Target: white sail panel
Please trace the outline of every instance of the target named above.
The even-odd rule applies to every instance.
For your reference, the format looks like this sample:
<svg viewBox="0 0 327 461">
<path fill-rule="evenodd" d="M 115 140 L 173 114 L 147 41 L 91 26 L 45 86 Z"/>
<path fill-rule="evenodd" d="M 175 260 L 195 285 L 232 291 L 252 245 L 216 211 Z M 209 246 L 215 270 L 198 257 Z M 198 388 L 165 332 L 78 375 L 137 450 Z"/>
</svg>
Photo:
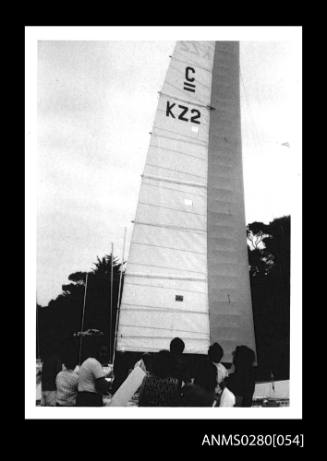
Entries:
<svg viewBox="0 0 327 461">
<path fill-rule="evenodd" d="M 211 84 L 214 47 L 214 42 L 177 42 L 163 86 L 159 94 L 158 106 L 154 121 L 149 149 L 143 174 L 126 271 L 119 323 L 117 350 L 151 351 L 167 348 L 174 335 L 183 338 L 186 344 L 186 352 L 206 353 L 209 343 L 209 324 L 207 278 L 207 179 L 208 161 L 207 157 L 210 114 Z"/>
</svg>

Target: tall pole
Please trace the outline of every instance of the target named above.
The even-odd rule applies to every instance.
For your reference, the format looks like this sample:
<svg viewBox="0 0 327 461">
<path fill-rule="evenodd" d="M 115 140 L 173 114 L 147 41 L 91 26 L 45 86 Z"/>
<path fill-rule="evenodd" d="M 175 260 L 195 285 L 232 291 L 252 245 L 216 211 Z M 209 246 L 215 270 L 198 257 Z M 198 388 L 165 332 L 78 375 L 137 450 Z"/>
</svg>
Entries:
<svg viewBox="0 0 327 461">
<path fill-rule="evenodd" d="M 109 328 L 109 361 L 111 361 L 112 357 L 112 322 L 113 302 L 113 256 L 114 246 L 112 242 L 111 245 L 111 260 L 110 281 L 110 307 Z"/>
<path fill-rule="evenodd" d="M 112 364 L 114 364 L 115 354 L 116 350 L 117 334 L 119 317 L 120 305 L 121 289 L 122 281 L 123 267 L 124 263 L 125 251 L 126 237 L 127 229 L 125 226 L 124 231 L 123 245 L 122 256 L 121 265 L 120 269 L 119 288 L 117 301 L 116 316 L 115 326 L 114 337 L 114 346 Z"/>
<path fill-rule="evenodd" d="M 82 338 L 83 338 L 82 334 L 84 327 L 85 308 L 86 304 L 86 298 L 88 279 L 88 273 L 86 273 L 86 277 L 84 295 L 83 306 L 82 317 L 80 335 L 79 356 L 79 364 L 81 364 L 82 350 Z"/>
<path fill-rule="evenodd" d="M 37 357 L 35 358 L 39 359 L 40 357 L 40 343 L 39 326 L 39 309 L 37 304 L 36 309 L 36 324 L 37 342 L 37 348 L 36 353 Z"/>
</svg>

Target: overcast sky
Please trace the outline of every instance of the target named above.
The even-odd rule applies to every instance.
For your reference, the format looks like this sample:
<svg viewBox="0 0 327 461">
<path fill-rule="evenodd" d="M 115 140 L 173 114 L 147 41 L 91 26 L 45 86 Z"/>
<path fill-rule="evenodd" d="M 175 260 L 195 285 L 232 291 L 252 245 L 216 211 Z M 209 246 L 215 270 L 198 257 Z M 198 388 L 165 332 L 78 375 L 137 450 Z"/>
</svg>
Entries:
<svg viewBox="0 0 327 461">
<path fill-rule="evenodd" d="M 127 227 L 127 239 L 129 243 L 137 202 L 138 193 L 158 97 L 175 42 L 171 41 L 134 42 L 130 41 L 40 41 L 38 45 L 38 86 L 37 219 L 37 301 L 44 306 L 60 293 L 62 284 L 67 282 L 67 276 L 72 272 L 90 270 L 97 257 L 110 253 L 112 241 L 115 255 L 121 258 L 124 227 Z M 292 104 L 298 83 L 294 62 L 294 49 L 289 41 L 270 42 L 241 42 L 241 94 L 244 180 L 246 217 L 247 223 L 255 220 L 268 222 L 276 217 L 292 213 L 294 202 L 292 187 L 294 176 L 299 174 L 292 141 L 294 134 Z M 286 141 L 290 147 L 282 146 Z"/>
</svg>

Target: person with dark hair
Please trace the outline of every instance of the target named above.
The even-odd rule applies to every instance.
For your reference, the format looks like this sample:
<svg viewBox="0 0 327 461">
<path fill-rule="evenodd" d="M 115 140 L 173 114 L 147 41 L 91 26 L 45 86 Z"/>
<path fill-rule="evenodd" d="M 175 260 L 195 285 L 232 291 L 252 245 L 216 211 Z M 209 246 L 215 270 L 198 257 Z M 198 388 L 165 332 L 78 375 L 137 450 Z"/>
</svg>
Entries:
<svg viewBox="0 0 327 461">
<path fill-rule="evenodd" d="M 153 356 L 153 360 L 151 360 L 151 371 L 144 379 L 140 389 L 138 406 L 157 407 L 159 406 L 172 407 L 178 406 L 180 398 L 178 380 L 172 377 L 172 358 L 170 352 L 167 350 L 161 350 Z"/>
<path fill-rule="evenodd" d="M 56 387 L 57 391 L 56 396 L 56 406 L 76 406 L 76 401 L 78 386 L 79 375 L 74 371 L 77 361 L 72 350 L 68 349 L 62 353 L 62 358 L 64 369 L 57 374 L 56 379 Z"/>
<path fill-rule="evenodd" d="M 216 392 L 219 396 L 220 395 L 222 391 L 221 385 L 228 375 L 228 372 L 224 365 L 220 363 L 221 360 L 224 354 L 223 348 L 218 343 L 214 343 L 209 347 L 208 351 L 208 355 L 209 361 L 215 365 L 217 369 L 217 383 Z"/>
<path fill-rule="evenodd" d="M 76 402 L 76 406 L 103 406 L 103 395 L 109 392 L 110 387 L 110 383 L 107 382 L 105 378 L 106 375 L 99 360 L 99 354 L 100 350 L 97 338 L 93 336 L 85 337 L 83 347 L 82 363 L 79 370 L 78 392 Z"/>
<path fill-rule="evenodd" d="M 58 373 L 62 368 L 62 364 L 59 357 L 56 353 L 51 353 L 43 359 L 42 367 L 41 382 L 42 393 L 41 404 L 43 406 L 56 406 L 56 377 Z"/>
<path fill-rule="evenodd" d="M 217 384 L 217 368 L 208 360 L 202 360 L 197 369 L 194 381 L 195 382 L 187 384 L 182 388 L 181 397 L 181 406 L 189 407 L 210 406 L 215 406 L 216 400 L 216 395 L 215 391 Z"/>
<path fill-rule="evenodd" d="M 179 383 L 181 389 L 182 385 L 190 381 L 190 374 L 185 360 L 183 354 L 185 348 L 185 344 L 183 340 L 176 336 L 170 343 L 170 351 L 172 362 L 172 377 L 177 379 Z"/>
<path fill-rule="evenodd" d="M 181 355 L 183 352 L 185 348 L 185 344 L 183 340 L 178 337 L 176 337 L 170 341 L 170 350 L 171 354 L 176 355 Z"/>
<path fill-rule="evenodd" d="M 241 407 L 252 407 L 252 400 L 255 387 L 255 371 L 254 366 L 255 358 L 255 354 L 253 350 L 246 346 L 242 345 L 243 346 L 237 346 L 233 354 L 233 360 L 234 372 L 224 381 L 228 392 L 233 394 L 235 398 L 234 401 L 234 406 Z M 222 399 L 222 406 L 226 406 L 224 404 L 225 399 L 223 390 Z"/>
</svg>

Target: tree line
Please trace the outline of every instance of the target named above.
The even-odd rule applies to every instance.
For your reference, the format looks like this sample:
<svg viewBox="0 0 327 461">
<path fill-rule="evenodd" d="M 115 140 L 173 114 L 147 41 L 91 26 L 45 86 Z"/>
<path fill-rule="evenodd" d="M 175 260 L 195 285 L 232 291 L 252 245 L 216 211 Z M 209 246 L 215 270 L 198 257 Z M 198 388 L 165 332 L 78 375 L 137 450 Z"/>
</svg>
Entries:
<svg viewBox="0 0 327 461">
<path fill-rule="evenodd" d="M 289 377 L 290 285 L 290 215 L 274 219 L 268 224 L 253 222 L 246 227 L 247 234 L 250 280 L 258 364 L 263 377 L 281 379 Z M 77 338 L 81 330 L 83 309 L 85 303 L 83 330 L 97 330 L 101 332 L 105 361 L 109 361 L 114 349 L 117 309 L 123 288 L 124 276 L 123 263 L 111 255 L 106 255 L 94 262 L 94 268 L 88 272 L 75 272 L 68 276 L 69 283 L 62 285 L 62 292 L 46 306 L 37 305 L 36 315 L 37 325 L 37 355 L 42 358 L 58 350 L 65 341 L 73 337 Z"/>
</svg>

